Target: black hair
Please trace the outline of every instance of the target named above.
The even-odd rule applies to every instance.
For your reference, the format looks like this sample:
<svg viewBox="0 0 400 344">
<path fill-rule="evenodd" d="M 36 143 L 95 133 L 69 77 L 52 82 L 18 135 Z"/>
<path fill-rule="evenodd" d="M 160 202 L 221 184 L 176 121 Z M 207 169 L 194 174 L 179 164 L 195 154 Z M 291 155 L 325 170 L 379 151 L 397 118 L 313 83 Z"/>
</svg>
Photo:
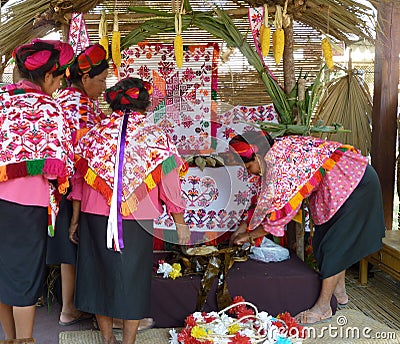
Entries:
<svg viewBox="0 0 400 344">
<path fill-rule="evenodd" d="M 69 68 L 69 74 L 67 78 L 68 83 L 71 84 L 76 84 L 81 85 L 82 83 L 82 78 L 84 74 L 79 68 L 78 59 L 77 57 Z M 103 60 L 102 60 L 100 64 L 91 68 L 91 70 L 87 73 L 90 78 L 92 78 L 100 74 L 105 70 L 109 69 L 109 64 L 107 60 L 105 59 Z"/>
<path fill-rule="evenodd" d="M 150 104 L 150 96 L 148 91 L 143 84 L 143 80 L 138 78 L 129 77 L 121 80 L 112 87 L 105 91 L 105 98 L 108 103 L 113 111 L 118 110 L 127 110 L 125 109 L 143 111 L 147 109 Z M 134 99 L 125 92 L 133 88 L 137 88 L 139 91 L 138 98 Z M 121 102 L 122 99 L 129 102 L 126 104 Z"/>
<path fill-rule="evenodd" d="M 59 50 L 55 49 L 53 45 L 48 43 L 40 41 L 30 45 L 23 46 L 16 51 L 15 58 L 16 64 L 21 78 L 29 80 L 41 86 L 44 82 L 45 76 L 53 67 L 59 63 L 60 54 Z M 28 70 L 25 66 L 25 62 L 28 57 L 37 52 L 43 50 L 47 50 L 51 52 L 51 55 L 47 62 L 42 66 L 34 70 Z M 58 76 L 64 74 L 64 71 L 57 70 L 52 72 L 53 76 Z"/>
</svg>

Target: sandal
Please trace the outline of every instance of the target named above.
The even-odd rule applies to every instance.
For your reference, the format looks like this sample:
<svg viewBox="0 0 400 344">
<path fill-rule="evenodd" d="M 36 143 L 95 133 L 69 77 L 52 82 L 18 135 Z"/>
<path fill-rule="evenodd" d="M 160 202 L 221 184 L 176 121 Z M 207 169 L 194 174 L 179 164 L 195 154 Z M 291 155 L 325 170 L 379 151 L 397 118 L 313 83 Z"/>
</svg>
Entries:
<svg viewBox="0 0 400 344">
<path fill-rule="evenodd" d="M 142 318 L 139 323 L 138 332 L 140 331 L 144 331 L 153 328 L 155 326 L 155 322 L 153 318 Z"/>
<path fill-rule="evenodd" d="M 59 320 L 59 325 L 64 326 L 69 326 L 78 323 L 78 322 L 92 318 L 92 314 L 87 313 L 83 312 L 78 312 L 77 315 L 72 313 L 62 312 L 61 311 L 60 318 L 63 316 L 68 317 L 73 319 L 69 321 L 63 321 Z"/>
<path fill-rule="evenodd" d="M 138 332 L 140 331 L 144 331 L 152 328 L 155 326 L 155 322 L 153 318 L 142 318 L 139 323 Z M 95 317 L 93 317 L 93 325 L 94 329 L 99 330 L 99 325 L 98 327 L 97 321 Z M 113 322 L 113 330 L 122 330 L 122 327 L 118 326 Z"/>
<path fill-rule="evenodd" d="M 309 309 L 308 309 L 296 315 L 295 318 L 298 322 L 300 326 L 314 325 L 322 323 L 329 322 L 332 318 L 332 311 L 330 310 L 321 315 L 321 314 L 314 312 Z"/>
</svg>

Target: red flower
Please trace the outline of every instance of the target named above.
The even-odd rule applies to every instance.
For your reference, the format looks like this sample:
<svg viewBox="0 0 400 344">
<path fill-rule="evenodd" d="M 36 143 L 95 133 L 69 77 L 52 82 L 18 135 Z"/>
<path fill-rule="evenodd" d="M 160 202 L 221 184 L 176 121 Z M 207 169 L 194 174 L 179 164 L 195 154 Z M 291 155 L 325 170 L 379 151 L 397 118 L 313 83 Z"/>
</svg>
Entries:
<svg viewBox="0 0 400 344">
<path fill-rule="evenodd" d="M 246 304 L 241 304 L 231 308 L 228 312 L 228 313 L 233 314 L 235 314 L 237 318 L 241 318 L 248 315 L 254 315 L 254 311 L 252 308 L 248 308 Z M 235 296 L 233 299 L 233 303 L 231 304 L 236 304 L 238 303 L 245 302 L 245 299 L 241 296 Z"/>
<path fill-rule="evenodd" d="M 245 308 L 244 309 L 240 308 L 240 310 L 239 308 L 236 314 L 239 319 L 246 316 L 250 315 L 254 315 L 255 313 L 253 309 L 249 308 L 247 308 L 244 304 Z"/>
<path fill-rule="evenodd" d="M 187 326 L 192 328 L 192 327 L 196 326 L 196 321 L 193 315 L 192 314 L 190 315 L 185 319 L 185 323 Z"/>
<path fill-rule="evenodd" d="M 288 336 L 293 335 L 297 335 L 301 338 L 305 338 L 306 334 L 304 330 L 304 327 L 299 325 L 295 318 L 291 316 L 289 312 L 284 312 L 286 313 L 280 313 L 277 317 L 277 319 L 281 319 L 284 323 L 280 322 L 281 321 L 274 322 L 274 326 L 275 324 L 278 328 L 282 328 L 285 327 L 286 329 L 285 333 L 286 332 Z"/>
<path fill-rule="evenodd" d="M 238 332 L 239 333 L 236 333 L 234 337 L 231 339 L 229 343 L 236 344 L 251 344 L 251 341 L 249 337 L 242 335 Z"/>
</svg>

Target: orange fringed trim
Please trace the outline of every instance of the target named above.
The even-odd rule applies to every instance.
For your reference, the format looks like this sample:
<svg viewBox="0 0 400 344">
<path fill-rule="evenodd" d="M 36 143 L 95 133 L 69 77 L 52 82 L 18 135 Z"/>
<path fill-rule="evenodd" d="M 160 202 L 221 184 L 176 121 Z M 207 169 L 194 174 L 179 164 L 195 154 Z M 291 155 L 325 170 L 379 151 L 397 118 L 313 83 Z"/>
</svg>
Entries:
<svg viewBox="0 0 400 344">
<path fill-rule="evenodd" d="M 70 185 L 68 179 L 62 182 L 61 183 L 59 178 L 58 180 L 58 184 L 59 183 L 58 187 L 58 191 L 62 194 L 66 194 L 67 190 L 68 189 Z"/>
<path fill-rule="evenodd" d="M 0 182 L 4 182 L 8 180 L 8 178 L 6 170 L 6 166 L 0 166 Z"/>
<path fill-rule="evenodd" d="M 145 179 L 142 184 L 138 187 L 127 201 L 122 202 L 120 212 L 121 210 L 122 215 L 127 216 L 134 212 L 137 208 L 137 204 L 145 197 L 147 196 L 148 192 L 158 184 L 164 176 L 177 167 L 177 163 L 180 162 L 180 158 L 172 155 L 156 167 Z M 106 182 L 100 177 L 88 166 L 88 162 L 84 159 L 76 155 L 75 158 L 75 168 L 84 176 L 86 183 L 102 194 L 109 206 L 111 204 L 112 190 Z"/>
<path fill-rule="evenodd" d="M 111 202 L 112 194 L 112 190 L 107 184 L 104 180 L 97 176 L 96 177 L 93 184 L 93 188 L 97 190 L 104 196 L 107 201 L 107 202 Z"/>
<path fill-rule="evenodd" d="M 334 151 L 332 154 L 314 174 L 307 183 L 305 183 L 302 187 L 282 208 L 272 212 L 268 215 L 270 220 L 273 221 L 283 218 L 287 216 L 287 214 L 291 212 L 298 207 L 305 198 L 309 196 L 312 191 L 319 183 L 322 179 L 326 172 L 332 169 L 338 161 L 339 161 L 346 151 L 350 150 L 354 152 L 358 152 L 353 146 L 343 145 Z"/>
<path fill-rule="evenodd" d="M 127 201 L 122 203 L 121 206 L 121 213 L 123 216 L 127 216 L 129 215 L 137 210 L 138 200 L 135 194 L 133 194 Z"/>
</svg>

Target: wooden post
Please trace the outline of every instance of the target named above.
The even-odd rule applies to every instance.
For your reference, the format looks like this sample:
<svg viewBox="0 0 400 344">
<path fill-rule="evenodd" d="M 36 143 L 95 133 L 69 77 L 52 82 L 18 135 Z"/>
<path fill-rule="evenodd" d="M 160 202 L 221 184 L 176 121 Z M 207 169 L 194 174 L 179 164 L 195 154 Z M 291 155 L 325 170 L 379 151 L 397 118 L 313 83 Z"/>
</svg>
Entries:
<svg viewBox="0 0 400 344">
<path fill-rule="evenodd" d="M 284 86 L 285 94 L 289 94 L 296 85 L 295 69 L 294 56 L 294 46 L 293 23 L 293 19 L 291 15 L 290 25 L 284 28 L 285 41 L 284 45 L 283 62 Z"/>
<path fill-rule="evenodd" d="M 394 188 L 395 176 L 397 123 L 399 68 L 400 26 L 400 2 L 395 0 L 380 1 L 378 5 L 378 22 L 375 52 L 375 67 L 373 107 L 372 122 L 373 126 L 372 131 L 372 145 L 371 152 L 372 164 L 377 172 L 381 183 L 384 208 L 385 224 L 387 229 L 392 229 Z"/>
</svg>

